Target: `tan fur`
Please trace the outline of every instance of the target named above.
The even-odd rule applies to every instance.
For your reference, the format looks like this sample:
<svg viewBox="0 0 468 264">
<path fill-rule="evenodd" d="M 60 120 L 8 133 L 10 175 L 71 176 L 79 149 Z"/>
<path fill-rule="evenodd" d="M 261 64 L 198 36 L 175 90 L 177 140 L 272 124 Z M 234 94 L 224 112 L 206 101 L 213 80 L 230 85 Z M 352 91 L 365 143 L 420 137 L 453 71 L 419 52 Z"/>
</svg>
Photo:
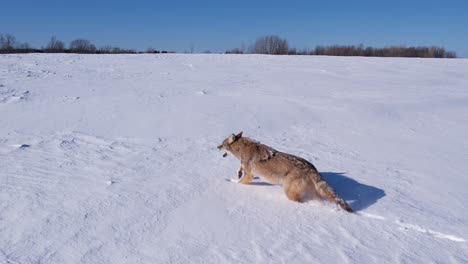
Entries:
<svg viewBox="0 0 468 264">
<path fill-rule="evenodd" d="M 251 139 L 242 137 L 242 132 L 236 135 L 233 134 L 229 137 L 225 139 L 218 149 L 225 151 L 233 155 L 240 160 L 241 165 L 238 171 L 239 182 L 243 184 L 247 184 L 251 182 L 256 174 L 260 176 L 270 183 L 282 185 L 285 193 L 288 199 L 298 202 L 302 202 L 305 197 L 318 198 L 325 199 L 336 204 L 348 212 L 352 212 L 351 208 L 342 198 L 338 197 L 330 185 L 323 180 L 320 174 L 314 166 L 306 160 L 290 154 L 280 152 L 268 146 L 259 143 Z"/>
</svg>

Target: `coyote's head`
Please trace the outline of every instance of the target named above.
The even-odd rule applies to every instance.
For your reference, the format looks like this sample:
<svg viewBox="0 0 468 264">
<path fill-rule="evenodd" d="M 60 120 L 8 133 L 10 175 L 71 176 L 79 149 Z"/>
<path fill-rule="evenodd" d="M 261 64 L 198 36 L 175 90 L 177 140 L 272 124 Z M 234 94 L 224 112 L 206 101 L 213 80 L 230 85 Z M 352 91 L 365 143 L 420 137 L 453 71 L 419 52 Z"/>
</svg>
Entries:
<svg viewBox="0 0 468 264">
<path fill-rule="evenodd" d="M 240 138 L 242 137 L 242 133 L 244 132 L 241 132 L 236 135 L 234 134 L 231 135 L 222 142 L 222 144 L 217 147 L 220 150 L 225 152 L 222 157 L 225 157 L 229 154 L 227 153 L 231 153 L 232 147 L 231 149 L 231 144 L 235 142 Z"/>
</svg>

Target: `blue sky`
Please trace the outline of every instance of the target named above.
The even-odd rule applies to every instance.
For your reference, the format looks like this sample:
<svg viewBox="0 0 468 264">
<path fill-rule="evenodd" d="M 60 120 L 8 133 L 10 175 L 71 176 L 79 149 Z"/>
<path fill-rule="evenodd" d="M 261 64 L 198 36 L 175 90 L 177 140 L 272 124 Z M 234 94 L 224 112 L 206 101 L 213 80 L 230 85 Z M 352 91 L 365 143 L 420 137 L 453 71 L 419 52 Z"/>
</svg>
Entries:
<svg viewBox="0 0 468 264">
<path fill-rule="evenodd" d="M 259 36 L 273 33 L 289 40 L 290 45 L 299 49 L 332 44 L 361 44 L 379 47 L 390 45 L 438 45 L 457 52 L 459 56 L 468 57 L 468 0 L 422 1 L 415 0 L 399 1 L 362 0 L 332 1 L 246 1 L 242 0 L 230 1 L 183 1 L 179 0 L 167 1 L 90 1 L 86 0 L 74 1 L 10 1 L 2 0 L 0 14 L 0 33 L 13 33 L 19 41 L 27 42 L 37 47 L 44 46 L 53 34 L 67 43 L 76 38 L 89 39 L 98 47 L 108 44 L 141 50 L 151 47 L 182 52 L 194 46 L 196 52 L 211 51 L 220 52 L 243 45 L 248 46 Z"/>
</svg>

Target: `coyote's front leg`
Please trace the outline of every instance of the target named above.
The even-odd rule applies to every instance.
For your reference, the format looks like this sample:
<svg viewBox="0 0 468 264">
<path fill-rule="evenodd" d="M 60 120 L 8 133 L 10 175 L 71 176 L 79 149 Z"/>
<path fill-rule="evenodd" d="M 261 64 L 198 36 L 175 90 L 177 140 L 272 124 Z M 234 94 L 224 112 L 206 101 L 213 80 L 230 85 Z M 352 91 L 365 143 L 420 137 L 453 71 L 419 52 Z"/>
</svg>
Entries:
<svg viewBox="0 0 468 264">
<path fill-rule="evenodd" d="M 242 166 L 241 164 L 237 172 L 238 179 L 241 179 L 244 173 Z"/>
<path fill-rule="evenodd" d="M 238 171 L 238 176 L 242 178 L 239 178 L 239 183 L 245 184 L 249 184 L 253 179 L 254 178 L 250 167 L 251 166 L 245 165 L 241 163 L 241 165 Z M 243 177 L 242 176 L 242 174 L 244 174 Z"/>
</svg>

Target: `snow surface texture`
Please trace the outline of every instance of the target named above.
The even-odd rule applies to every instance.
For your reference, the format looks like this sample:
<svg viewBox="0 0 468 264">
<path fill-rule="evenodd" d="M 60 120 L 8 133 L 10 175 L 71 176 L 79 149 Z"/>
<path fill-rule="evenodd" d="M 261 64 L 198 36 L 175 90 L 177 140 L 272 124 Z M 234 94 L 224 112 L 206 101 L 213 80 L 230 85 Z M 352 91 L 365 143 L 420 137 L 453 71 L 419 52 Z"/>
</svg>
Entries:
<svg viewBox="0 0 468 264">
<path fill-rule="evenodd" d="M 303 56 L 206 55 L 0 55 L 0 263 L 468 263 L 468 209 L 468 60 L 322 57 Z M 303 157 L 312 162 L 343 198 L 349 202 L 356 213 L 350 214 L 316 201 L 299 204 L 287 200 L 280 186 L 270 186 L 258 178 L 250 185 L 236 184 L 225 179 L 235 178 L 239 163 L 234 157 L 222 158 L 216 147 L 229 134 L 239 131 L 279 150 Z"/>
</svg>

